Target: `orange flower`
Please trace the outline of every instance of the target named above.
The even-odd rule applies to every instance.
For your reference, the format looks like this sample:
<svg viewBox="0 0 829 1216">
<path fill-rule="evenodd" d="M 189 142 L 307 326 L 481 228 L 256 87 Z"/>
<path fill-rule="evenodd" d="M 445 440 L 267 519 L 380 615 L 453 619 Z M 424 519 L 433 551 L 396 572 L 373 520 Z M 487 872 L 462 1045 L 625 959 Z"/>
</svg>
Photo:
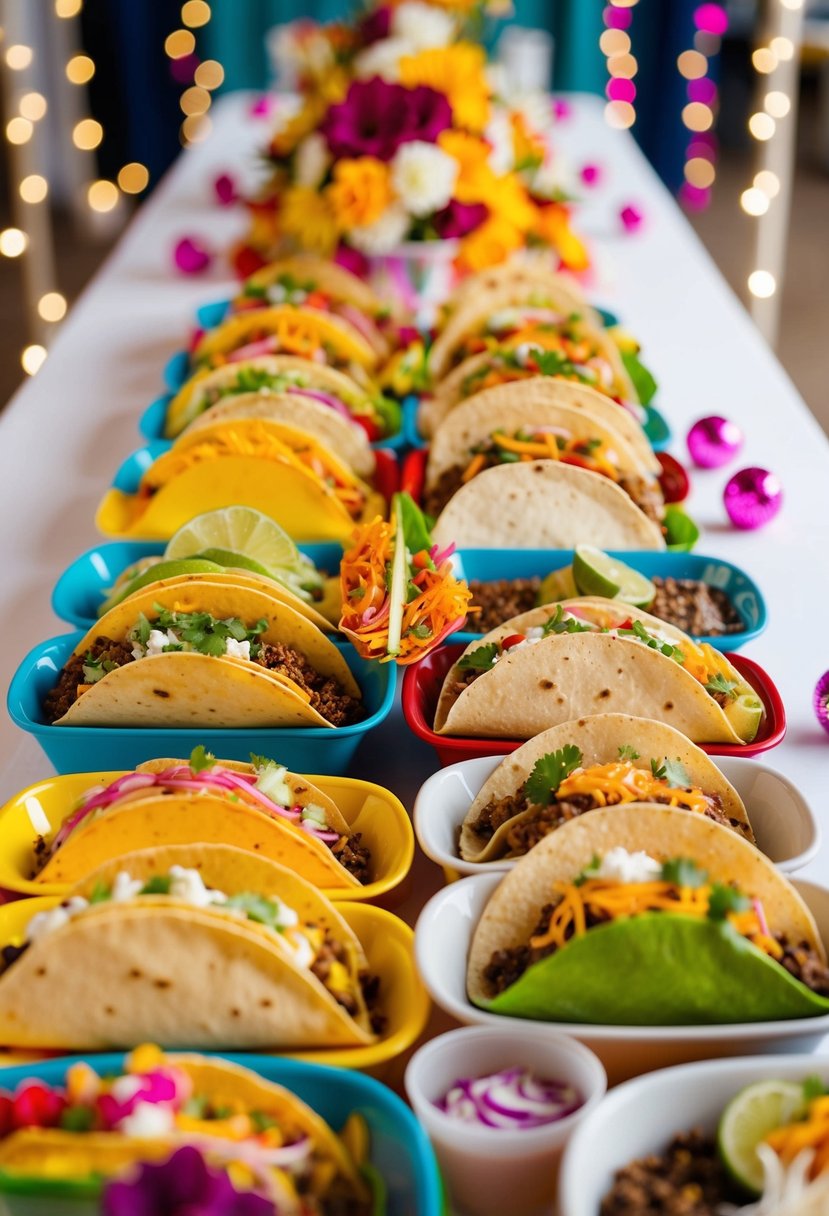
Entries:
<svg viewBox="0 0 829 1216">
<path fill-rule="evenodd" d="M 429 49 L 401 59 L 399 64 L 400 82 L 407 87 L 428 86 L 445 95 L 449 100 L 456 124 L 473 132 L 481 132 L 488 122 L 490 110 L 490 91 L 485 74 L 485 53 L 482 47 L 467 43 L 459 43 L 447 47 Z"/>
<path fill-rule="evenodd" d="M 462 268 L 475 272 L 504 261 L 524 245 L 524 239 L 520 230 L 500 216 L 492 216 L 462 242 L 459 259 Z"/>
<path fill-rule="evenodd" d="M 325 197 L 310 189 L 302 187 L 291 187 L 283 194 L 278 220 L 281 232 L 293 240 L 302 248 L 324 256 L 331 256 L 337 242 L 338 230 L 335 218 Z"/>
<path fill-rule="evenodd" d="M 574 271 L 583 271 L 590 266 L 590 258 L 587 248 L 574 232 L 570 223 L 570 215 L 565 207 L 557 202 L 538 208 L 538 222 L 536 231 L 541 240 L 556 250 L 564 267 Z"/>
<path fill-rule="evenodd" d="M 526 233 L 535 228 L 538 222 L 538 210 L 531 200 L 523 182 L 515 174 L 508 174 L 496 179 L 496 186 L 491 196 L 484 200 L 496 216 L 522 232 Z"/>
<path fill-rule="evenodd" d="M 388 167 L 383 162 L 372 157 L 363 157 L 356 159 L 344 159 L 337 162 L 334 168 L 334 180 L 325 192 L 339 228 L 344 231 L 373 224 L 386 209 L 392 198 Z"/>
<path fill-rule="evenodd" d="M 485 141 L 475 136 L 456 130 L 445 130 L 438 137 L 438 146 L 459 163 L 459 173 L 454 190 L 454 196 L 460 203 L 471 204 L 482 202 L 487 203 L 496 189 L 497 179 L 488 162 L 491 149 Z"/>
</svg>

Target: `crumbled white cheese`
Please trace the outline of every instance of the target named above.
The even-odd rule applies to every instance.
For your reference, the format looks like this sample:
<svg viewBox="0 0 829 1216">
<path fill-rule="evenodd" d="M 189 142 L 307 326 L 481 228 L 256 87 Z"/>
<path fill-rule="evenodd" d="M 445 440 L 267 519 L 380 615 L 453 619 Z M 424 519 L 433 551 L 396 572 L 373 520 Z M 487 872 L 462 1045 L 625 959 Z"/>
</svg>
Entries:
<svg viewBox="0 0 829 1216">
<path fill-rule="evenodd" d="M 590 877 L 610 879 L 622 883 L 635 883 L 652 881 L 661 878 L 663 865 L 644 851 L 631 853 L 623 847 L 619 846 L 612 849 L 602 857 L 600 864 L 595 868 L 591 867 L 588 873 Z"/>
<path fill-rule="evenodd" d="M 157 1103 L 139 1102 L 116 1126 L 119 1132 L 126 1136 L 147 1139 L 167 1134 L 173 1130 L 175 1125 L 174 1111 L 167 1105 Z"/>
<path fill-rule="evenodd" d="M 109 898 L 114 902 L 123 902 L 132 900 L 139 894 L 144 884 L 142 879 L 133 879 L 128 872 L 122 871 L 117 874 L 112 887 Z"/>
<path fill-rule="evenodd" d="M 238 641 L 231 637 L 227 637 L 225 647 L 226 656 L 250 660 L 250 640 Z"/>
<path fill-rule="evenodd" d="M 78 896 L 72 896 L 54 908 L 36 914 L 29 922 L 26 928 L 26 942 L 32 942 L 55 931 L 60 928 L 89 907 L 89 903 L 85 898 Z"/>
<path fill-rule="evenodd" d="M 133 657 L 137 659 L 156 656 L 164 652 L 164 648 L 168 646 L 181 646 L 181 638 L 171 629 L 164 631 L 156 629 L 151 629 L 146 646 L 142 646 L 140 642 L 136 641 L 132 648 Z"/>
<path fill-rule="evenodd" d="M 116 1079 L 113 1083 L 110 1091 L 115 1100 L 120 1103 L 126 1103 L 136 1095 L 141 1090 L 145 1083 L 144 1078 L 138 1075 L 124 1075 Z"/>
<path fill-rule="evenodd" d="M 191 905 L 202 908 L 225 903 L 228 895 L 220 891 L 207 888 L 198 870 L 185 868 L 174 864 L 169 871 L 169 876 L 171 880 L 169 894 L 172 898 L 179 899 Z"/>
</svg>

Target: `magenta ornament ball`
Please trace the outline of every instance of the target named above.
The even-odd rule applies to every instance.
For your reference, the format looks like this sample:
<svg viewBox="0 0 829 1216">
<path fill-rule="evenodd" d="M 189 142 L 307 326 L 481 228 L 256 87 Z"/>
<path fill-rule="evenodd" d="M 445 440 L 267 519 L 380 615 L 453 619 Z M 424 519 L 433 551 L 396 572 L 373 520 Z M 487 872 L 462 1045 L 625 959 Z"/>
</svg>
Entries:
<svg viewBox="0 0 829 1216">
<path fill-rule="evenodd" d="M 768 470 L 757 467 L 748 467 L 737 472 L 727 483 L 723 495 L 725 508 L 733 524 L 739 529 L 754 530 L 764 526 L 777 516 L 782 506 L 783 492 L 778 477 Z"/>
<path fill-rule="evenodd" d="M 213 254 L 202 241 L 194 237 L 186 237 L 181 239 L 176 243 L 173 254 L 174 263 L 180 273 L 191 275 L 202 273 L 209 266 L 213 258 Z"/>
<path fill-rule="evenodd" d="M 742 447 L 744 440 L 742 432 L 736 424 L 721 416 L 714 415 L 701 418 L 692 425 L 687 435 L 687 445 L 690 456 L 696 465 L 703 468 L 719 468 L 735 457 Z"/>
<path fill-rule="evenodd" d="M 813 706 L 818 721 L 822 728 L 829 734 L 829 670 L 820 677 L 815 687 L 813 695 Z"/>
</svg>

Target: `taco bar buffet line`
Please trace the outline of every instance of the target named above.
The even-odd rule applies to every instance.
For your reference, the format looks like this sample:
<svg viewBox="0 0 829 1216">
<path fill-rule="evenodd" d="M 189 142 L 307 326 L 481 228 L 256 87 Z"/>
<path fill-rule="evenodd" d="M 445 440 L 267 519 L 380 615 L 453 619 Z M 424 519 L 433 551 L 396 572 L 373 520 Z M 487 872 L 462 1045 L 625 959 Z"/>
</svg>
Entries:
<svg viewBox="0 0 829 1216">
<path fill-rule="evenodd" d="M 605 128 L 600 101 L 579 96 L 560 111 L 555 148 L 576 162 L 602 163 L 602 184 L 572 211 L 590 269 L 537 249 L 473 270 L 418 298 L 320 253 L 253 249 L 245 208 L 217 208 L 211 182 L 224 172 L 243 182 L 274 118 L 260 100 L 232 94 L 217 104 L 212 138 L 188 151 L 148 201 L 54 343 L 45 366 L 1 415 L 5 719 L 0 833 L 0 1212 L 294 1216 L 550 1216 L 711 1216 L 723 1212 L 797 1216 L 829 1211 L 829 863 L 822 847 L 828 742 L 814 714 L 813 688 L 827 662 L 819 607 L 829 600 L 828 443 L 628 135 Z M 745 435 L 739 464 L 774 469 L 784 508 L 760 529 L 734 527 L 722 504 L 728 469 L 695 466 L 684 444 L 690 426 L 724 415 Z M 240 278 L 220 259 L 201 277 L 176 274 L 169 253 L 184 234 L 201 231 L 221 250 L 245 250 Z M 625 202 L 642 215 L 635 233 L 616 221 Z"/>
</svg>

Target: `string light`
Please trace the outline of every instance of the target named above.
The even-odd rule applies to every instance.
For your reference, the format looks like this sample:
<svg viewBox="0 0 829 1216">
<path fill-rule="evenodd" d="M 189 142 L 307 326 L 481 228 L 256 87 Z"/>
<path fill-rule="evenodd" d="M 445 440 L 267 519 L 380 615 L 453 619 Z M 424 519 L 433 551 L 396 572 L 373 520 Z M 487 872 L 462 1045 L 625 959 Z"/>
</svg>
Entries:
<svg viewBox="0 0 829 1216">
<path fill-rule="evenodd" d="M 43 118 L 47 112 L 48 106 L 47 100 L 42 94 L 33 91 L 23 94 L 20 99 L 18 108 L 22 117 L 34 123 Z"/>
<path fill-rule="evenodd" d="M 94 212 L 105 213 L 111 211 L 117 206 L 120 195 L 119 189 L 114 182 L 104 179 L 100 179 L 90 183 L 87 190 L 87 199 L 90 207 Z"/>
<path fill-rule="evenodd" d="M 636 118 L 634 103 L 637 93 L 634 79 L 638 71 L 638 63 L 631 51 L 631 40 L 627 31 L 632 23 L 632 9 L 638 0 L 612 0 L 603 13 L 604 29 L 599 40 L 600 49 L 606 58 L 609 77 L 605 92 L 608 100 L 605 109 L 605 118 L 610 126 L 617 129 L 628 129 L 634 125 Z"/>
<path fill-rule="evenodd" d="M 13 44 L 8 47 L 5 54 L 5 61 L 10 70 L 21 71 L 29 67 L 33 60 L 33 53 L 32 48 L 21 44 Z"/>
<path fill-rule="evenodd" d="M 755 139 L 762 142 L 771 139 L 775 133 L 776 125 L 775 120 L 768 114 L 761 112 L 756 112 L 750 118 L 748 122 L 748 127 L 750 132 Z"/>
<path fill-rule="evenodd" d="M 763 215 L 768 211 L 770 204 L 770 198 L 763 190 L 756 186 L 744 190 L 740 197 L 740 204 L 742 208 L 747 214 L 757 217 Z"/>
<path fill-rule="evenodd" d="M 21 355 L 21 363 L 24 370 L 27 374 L 32 376 L 37 373 L 45 360 L 47 356 L 47 350 L 42 344 L 32 344 L 25 347 Z"/>
<path fill-rule="evenodd" d="M 72 138 L 76 147 L 86 151 L 95 149 L 101 144 L 104 134 L 102 125 L 96 120 L 89 117 L 78 122 L 73 129 Z"/>
<path fill-rule="evenodd" d="M 209 91 L 218 88 L 223 83 L 225 74 L 222 65 L 216 60 L 204 60 L 196 69 L 194 76 L 194 83 L 204 89 Z"/>
<path fill-rule="evenodd" d="M 36 174 L 24 176 L 19 185 L 19 193 L 22 200 L 30 204 L 39 204 L 46 199 L 48 192 L 48 182 L 42 175 Z"/>
<path fill-rule="evenodd" d="M 775 294 L 777 287 L 776 279 L 772 273 L 766 270 L 758 269 L 750 274 L 747 281 L 748 288 L 752 295 L 760 299 L 767 299 Z"/>
<path fill-rule="evenodd" d="M 710 60 L 719 54 L 723 34 L 727 31 L 728 21 L 723 4 L 701 3 L 694 10 L 693 17 L 695 28 L 694 45 L 677 56 L 677 66 L 680 74 L 686 82 L 685 89 L 687 100 L 681 111 L 682 122 L 690 135 L 685 151 L 684 180 L 679 192 L 680 199 L 685 207 L 694 210 L 701 210 L 708 206 L 716 176 L 716 141 L 711 132 L 715 123 L 718 106 L 718 90 L 715 82 L 709 75 Z"/>
<path fill-rule="evenodd" d="M 791 100 L 786 94 L 780 91 L 772 91 L 766 94 L 764 101 L 764 107 L 767 113 L 777 119 L 787 116 L 791 108 Z"/>
<path fill-rule="evenodd" d="M 167 56 L 173 59 L 179 59 L 194 53 L 196 42 L 195 37 L 190 30 L 179 29 L 167 36 L 164 47 Z"/>
<path fill-rule="evenodd" d="M 117 176 L 118 185 L 123 192 L 133 194 L 141 193 L 147 186 L 149 182 L 149 172 L 145 166 L 138 162 L 130 162 L 122 167 Z"/>
<path fill-rule="evenodd" d="M 778 195 L 781 185 L 778 176 L 773 172 L 769 170 L 761 170 L 755 176 L 753 180 L 753 185 L 767 195 L 769 199 L 773 199 Z"/>
<path fill-rule="evenodd" d="M 83 0 L 55 0 L 55 13 L 60 18 L 68 19 L 76 16 L 81 12 Z"/>
<path fill-rule="evenodd" d="M 89 82 L 95 74 L 95 65 L 92 59 L 84 54 L 76 54 L 66 64 L 65 73 L 71 84 L 82 85 Z"/>
<path fill-rule="evenodd" d="M 752 64 L 756 71 L 762 74 L 769 74 L 774 71 L 778 64 L 778 56 L 768 47 L 763 46 L 756 49 L 752 55 Z"/>
<path fill-rule="evenodd" d="M 8 258 L 15 258 L 21 256 L 25 251 L 28 245 L 28 238 L 25 232 L 18 228 L 10 227 L 0 232 L 0 254 Z"/>
<path fill-rule="evenodd" d="M 61 293 L 54 291 L 43 295 L 38 303 L 38 313 L 43 320 L 52 323 L 62 320 L 67 310 L 67 301 Z"/>
<path fill-rule="evenodd" d="M 30 139 L 33 133 L 33 124 L 27 118 L 17 116 L 11 119 L 7 123 L 5 131 L 8 142 L 15 145 L 21 145 L 27 143 Z"/>
<path fill-rule="evenodd" d="M 186 0 L 181 9 L 182 28 L 175 29 L 165 38 L 164 51 L 171 62 L 170 69 L 174 79 L 184 86 L 179 102 L 183 117 L 179 135 L 183 146 L 202 141 L 210 132 L 212 125 L 208 112 L 212 104 L 211 91 L 219 87 L 224 79 L 224 69 L 216 59 L 200 62 L 196 54 L 196 37 L 191 30 L 206 27 L 212 16 L 210 5 L 203 0 Z"/>
<path fill-rule="evenodd" d="M 769 45 L 772 52 L 779 60 L 789 60 L 793 58 L 794 54 L 794 45 L 790 39 L 782 36 L 773 37 Z"/>
<path fill-rule="evenodd" d="M 181 18 L 183 25 L 193 29 L 206 25 L 211 19 L 211 10 L 209 4 L 202 0 L 186 0 L 181 9 Z"/>
</svg>

